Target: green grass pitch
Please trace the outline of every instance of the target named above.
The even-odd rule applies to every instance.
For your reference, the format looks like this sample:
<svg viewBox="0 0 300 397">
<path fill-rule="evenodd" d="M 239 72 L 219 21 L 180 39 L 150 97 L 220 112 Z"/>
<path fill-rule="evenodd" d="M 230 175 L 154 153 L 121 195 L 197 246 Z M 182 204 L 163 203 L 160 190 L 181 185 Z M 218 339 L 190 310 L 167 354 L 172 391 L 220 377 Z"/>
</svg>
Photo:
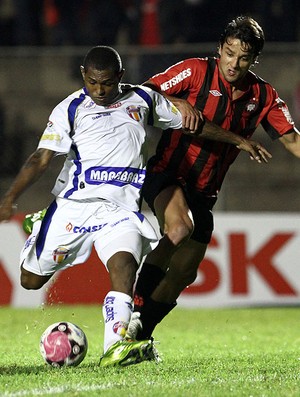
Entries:
<svg viewBox="0 0 300 397">
<path fill-rule="evenodd" d="M 0 307 L 0 396 L 18 397 L 27 396 L 103 396 L 118 397 L 122 396 L 139 397 L 224 397 L 231 396 L 264 397 L 268 396 L 279 397 L 300 396 L 300 334 L 299 330 L 300 308 L 206 309 L 188 309 L 177 308 L 157 327 L 154 336 L 159 343 L 157 347 L 163 359 L 163 363 L 146 362 L 124 368 L 101 368 L 97 365 L 102 352 L 103 330 L 101 307 L 91 306 L 68 306 L 58 305 L 32 309 L 15 309 L 8 307 Z M 52 323 L 65 320 L 78 324 L 86 333 L 89 343 L 89 349 L 85 360 L 77 367 L 54 369 L 44 363 L 39 351 L 39 339 L 45 328 Z"/>
</svg>

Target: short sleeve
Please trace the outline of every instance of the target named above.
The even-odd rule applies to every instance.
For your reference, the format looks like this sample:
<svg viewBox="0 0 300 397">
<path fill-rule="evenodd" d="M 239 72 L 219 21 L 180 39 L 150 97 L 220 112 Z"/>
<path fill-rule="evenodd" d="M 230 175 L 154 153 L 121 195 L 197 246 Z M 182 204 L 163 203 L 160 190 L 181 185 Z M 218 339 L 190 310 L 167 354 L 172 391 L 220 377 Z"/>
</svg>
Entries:
<svg viewBox="0 0 300 397">
<path fill-rule="evenodd" d="M 43 148 L 55 151 L 56 152 L 64 154 L 69 152 L 72 142 L 70 135 L 70 126 L 68 118 L 67 107 L 62 103 L 55 107 L 50 115 L 46 128 L 43 133 L 38 144 L 38 148 Z"/>
</svg>

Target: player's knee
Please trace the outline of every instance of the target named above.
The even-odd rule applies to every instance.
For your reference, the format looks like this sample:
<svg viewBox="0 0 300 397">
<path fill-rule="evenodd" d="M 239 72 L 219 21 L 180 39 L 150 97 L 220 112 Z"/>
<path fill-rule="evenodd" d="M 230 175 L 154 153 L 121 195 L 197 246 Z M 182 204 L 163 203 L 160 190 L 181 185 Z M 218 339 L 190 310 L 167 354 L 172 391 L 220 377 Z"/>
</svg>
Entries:
<svg viewBox="0 0 300 397">
<path fill-rule="evenodd" d="M 193 231 L 193 227 L 192 223 L 188 224 L 184 222 L 178 222 L 170 227 L 167 233 L 168 237 L 173 244 L 174 246 L 178 246 L 189 239 Z"/>
<path fill-rule="evenodd" d="M 21 285 L 24 289 L 31 290 L 36 290 L 40 288 L 42 287 L 35 282 L 33 282 L 26 277 L 25 278 L 21 276 Z"/>
<path fill-rule="evenodd" d="M 24 289 L 31 290 L 37 290 L 41 288 L 49 279 L 51 276 L 48 277 L 44 276 L 35 275 L 35 274 L 29 272 L 22 268 L 21 273 L 20 281 L 21 285 Z"/>
</svg>

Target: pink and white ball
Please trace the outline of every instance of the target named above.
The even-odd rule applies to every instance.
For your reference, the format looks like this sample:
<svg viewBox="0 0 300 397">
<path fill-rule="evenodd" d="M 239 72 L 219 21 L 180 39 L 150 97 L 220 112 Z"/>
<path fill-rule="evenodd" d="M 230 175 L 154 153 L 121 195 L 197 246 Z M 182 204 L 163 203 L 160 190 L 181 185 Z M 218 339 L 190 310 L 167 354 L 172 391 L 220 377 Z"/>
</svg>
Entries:
<svg viewBox="0 0 300 397">
<path fill-rule="evenodd" d="M 54 367 L 71 366 L 76 366 L 82 362 L 86 355 L 88 347 L 87 339 L 85 333 L 75 324 L 68 322 L 59 322 L 51 325 L 45 330 L 40 339 L 40 352 L 46 363 Z"/>
</svg>

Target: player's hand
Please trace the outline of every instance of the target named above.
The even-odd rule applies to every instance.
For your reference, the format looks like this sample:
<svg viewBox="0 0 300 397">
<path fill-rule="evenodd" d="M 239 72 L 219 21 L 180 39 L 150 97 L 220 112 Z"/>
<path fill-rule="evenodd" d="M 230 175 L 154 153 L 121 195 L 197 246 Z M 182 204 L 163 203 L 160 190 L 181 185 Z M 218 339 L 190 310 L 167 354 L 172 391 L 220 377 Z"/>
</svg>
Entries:
<svg viewBox="0 0 300 397">
<path fill-rule="evenodd" d="M 197 131 L 201 124 L 203 120 L 203 117 L 201 112 L 190 104 L 190 103 L 183 99 L 176 98 L 172 98 L 171 100 L 180 112 L 182 116 L 182 129 L 188 132 L 193 133 L 197 132 Z"/>
<path fill-rule="evenodd" d="M 15 211 L 17 207 L 16 205 L 11 203 L 6 203 L 4 202 L 0 204 L 0 222 L 8 221 L 14 214 Z"/>
<path fill-rule="evenodd" d="M 263 147 L 260 143 L 252 140 L 243 139 L 241 143 L 237 146 L 238 149 L 243 150 L 249 153 L 250 154 L 250 158 L 251 160 L 255 160 L 259 163 L 263 162 L 268 163 L 268 159 L 272 159 L 272 156 L 268 151 L 267 149 Z"/>
</svg>

